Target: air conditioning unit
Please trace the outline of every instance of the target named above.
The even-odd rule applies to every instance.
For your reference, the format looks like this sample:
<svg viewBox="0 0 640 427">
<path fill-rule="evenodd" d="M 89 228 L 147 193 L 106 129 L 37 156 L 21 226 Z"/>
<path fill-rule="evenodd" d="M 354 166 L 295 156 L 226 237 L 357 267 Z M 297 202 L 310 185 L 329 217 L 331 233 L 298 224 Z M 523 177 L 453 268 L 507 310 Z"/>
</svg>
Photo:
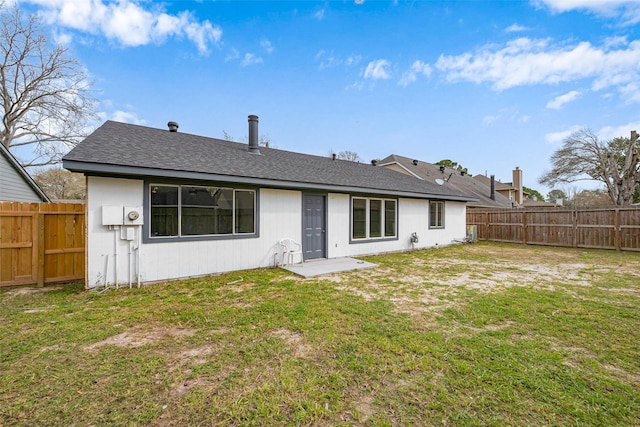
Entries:
<svg viewBox="0 0 640 427">
<path fill-rule="evenodd" d="M 477 225 L 467 225 L 467 229 L 466 238 L 467 242 L 476 242 L 477 240 Z"/>
</svg>

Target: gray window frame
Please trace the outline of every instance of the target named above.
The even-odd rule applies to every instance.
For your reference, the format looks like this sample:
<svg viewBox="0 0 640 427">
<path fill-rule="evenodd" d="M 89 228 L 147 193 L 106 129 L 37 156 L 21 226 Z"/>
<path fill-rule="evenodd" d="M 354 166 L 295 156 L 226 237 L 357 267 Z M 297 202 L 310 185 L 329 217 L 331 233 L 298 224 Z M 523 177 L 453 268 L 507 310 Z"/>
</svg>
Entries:
<svg viewBox="0 0 640 427">
<path fill-rule="evenodd" d="M 429 201 L 429 212 L 428 219 L 429 229 L 445 229 L 445 215 L 446 205 L 445 201 L 435 201 L 431 200 L 433 201 Z M 436 208 L 438 215 L 434 219 L 432 213 L 432 206 L 440 206 L 440 208 Z M 440 220 L 438 225 L 438 217 Z"/>
<path fill-rule="evenodd" d="M 259 188 L 236 186 L 220 183 L 199 182 L 197 183 L 177 183 L 158 180 L 154 181 L 145 182 L 144 189 L 144 206 L 143 243 L 154 243 L 188 241 L 217 240 L 227 240 L 236 239 L 255 238 L 259 237 Z M 233 215 L 231 229 L 231 233 L 223 234 L 204 234 L 182 235 L 181 231 L 182 225 L 182 197 L 181 195 L 183 187 L 191 187 L 202 188 L 215 187 L 233 191 L 233 199 L 231 202 Z M 151 236 L 151 191 L 154 186 L 177 187 L 178 191 L 178 214 L 177 218 L 178 226 L 178 234 L 173 236 Z M 253 219 L 253 227 L 254 231 L 250 233 L 242 233 L 236 232 L 237 227 L 236 196 L 236 192 L 249 192 L 253 193 L 254 210 Z"/>
<path fill-rule="evenodd" d="M 351 196 L 350 201 L 350 221 L 349 240 L 351 244 L 384 241 L 398 240 L 399 216 L 399 204 L 398 199 L 370 196 Z M 357 238 L 354 237 L 354 200 L 365 200 L 365 219 L 364 223 L 365 231 L 365 237 Z M 381 201 L 380 220 L 380 237 L 371 237 L 371 201 Z M 395 207 L 394 236 L 386 236 L 386 202 L 393 202 Z"/>
</svg>

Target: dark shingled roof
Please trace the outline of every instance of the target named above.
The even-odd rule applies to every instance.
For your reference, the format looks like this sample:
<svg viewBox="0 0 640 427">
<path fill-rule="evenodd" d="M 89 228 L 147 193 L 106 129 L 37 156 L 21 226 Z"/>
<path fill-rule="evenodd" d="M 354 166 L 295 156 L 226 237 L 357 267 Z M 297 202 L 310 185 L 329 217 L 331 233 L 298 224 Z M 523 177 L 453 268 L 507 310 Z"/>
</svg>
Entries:
<svg viewBox="0 0 640 427">
<path fill-rule="evenodd" d="M 495 200 L 490 198 L 490 186 L 467 174 L 463 175 L 458 170 L 446 167 L 444 173 L 440 171 L 440 166 L 419 160 L 417 165 L 413 165 L 413 159 L 393 154 L 378 162 L 382 166 L 393 164 L 399 164 L 407 171 L 422 179 L 426 182 L 433 182 L 439 178 L 446 182 L 442 186 L 467 194 L 477 199 L 468 203 L 469 207 L 492 207 L 509 208 L 513 207 L 513 203 L 506 197 L 499 193 L 495 192 Z M 499 183 L 496 180 L 496 188 Z"/>
<path fill-rule="evenodd" d="M 381 167 L 262 147 L 259 155 L 248 152 L 248 144 L 228 141 L 189 134 L 111 121 L 107 121 L 73 149 L 63 159 L 64 168 L 95 175 L 134 176 L 163 176 L 177 178 L 246 183 L 281 188 L 310 189 L 396 195 L 411 197 L 469 201 L 474 199 L 457 190 L 424 181 Z"/>
</svg>

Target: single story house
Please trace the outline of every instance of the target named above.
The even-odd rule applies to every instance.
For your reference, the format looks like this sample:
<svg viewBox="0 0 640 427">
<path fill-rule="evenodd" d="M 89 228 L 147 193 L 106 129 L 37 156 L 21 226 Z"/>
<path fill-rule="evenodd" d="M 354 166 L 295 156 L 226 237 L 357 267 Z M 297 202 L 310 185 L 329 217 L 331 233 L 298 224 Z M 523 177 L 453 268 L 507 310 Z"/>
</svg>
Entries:
<svg viewBox="0 0 640 427">
<path fill-rule="evenodd" d="M 363 255 L 449 244 L 466 236 L 466 203 L 474 199 L 453 189 L 377 166 L 262 147 L 258 143 L 258 116 L 249 116 L 249 143 L 233 142 L 178 132 L 178 124 L 170 121 L 168 130 L 107 121 L 63 158 L 64 168 L 87 175 L 87 264 L 86 283 L 88 288 L 133 282 L 151 282 L 278 265 L 278 242 L 285 237 L 301 242 L 304 260 Z"/>
<path fill-rule="evenodd" d="M 17 160 L 4 145 L 0 144 L 0 201 L 33 202 L 50 202 L 49 198 L 20 164 Z"/>
<path fill-rule="evenodd" d="M 392 154 L 378 162 L 378 165 L 398 171 L 428 182 L 435 182 L 446 187 L 456 190 L 464 194 L 468 194 L 476 199 L 467 203 L 467 208 L 512 208 L 515 204 L 502 194 L 496 191 L 495 180 L 492 188 L 490 180 L 486 182 L 475 179 L 464 171 L 425 162 L 421 160 L 413 159 L 398 155 Z"/>
</svg>

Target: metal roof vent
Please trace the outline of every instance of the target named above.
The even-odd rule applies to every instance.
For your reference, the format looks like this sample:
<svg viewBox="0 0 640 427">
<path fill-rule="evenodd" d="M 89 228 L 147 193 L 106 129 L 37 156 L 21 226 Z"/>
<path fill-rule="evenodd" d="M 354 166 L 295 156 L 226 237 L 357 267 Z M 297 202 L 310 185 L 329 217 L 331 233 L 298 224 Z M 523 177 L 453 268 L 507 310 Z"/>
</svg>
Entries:
<svg viewBox="0 0 640 427">
<path fill-rule="evenodd" d="M 446 172 L 445 171 L 445 166 L 440 166 L 439 168 L 442 173 Z"/>
<path fill-rule="evenodd" d="M 414 159 L 412 162 L 414 166 L 417 166 L 419 162 L 417 161 L 419 160 Z"/>
<path fill-rule="evenodd" d="M 257 115 L 248 115 L 249 135 L 248 140 L 249 144 L 248 151 L 253 154 L 260 154 L 259 144 L 258 129 L 258 123 L 259 119 Z"/>
<path fill-rule="evenodd" d="M 179 127 L 178 123 L 174 121 L 169 121 L 167 125 L 168 127 L 170 132 L 177 132 Z"/>
<path fill-rule="evenodd" d="M 378 160 L 374 159 L 372 161 L 371 159 L 371 163 L 373 166 L 377 166 L 377 164 Z"/>
</svg>

